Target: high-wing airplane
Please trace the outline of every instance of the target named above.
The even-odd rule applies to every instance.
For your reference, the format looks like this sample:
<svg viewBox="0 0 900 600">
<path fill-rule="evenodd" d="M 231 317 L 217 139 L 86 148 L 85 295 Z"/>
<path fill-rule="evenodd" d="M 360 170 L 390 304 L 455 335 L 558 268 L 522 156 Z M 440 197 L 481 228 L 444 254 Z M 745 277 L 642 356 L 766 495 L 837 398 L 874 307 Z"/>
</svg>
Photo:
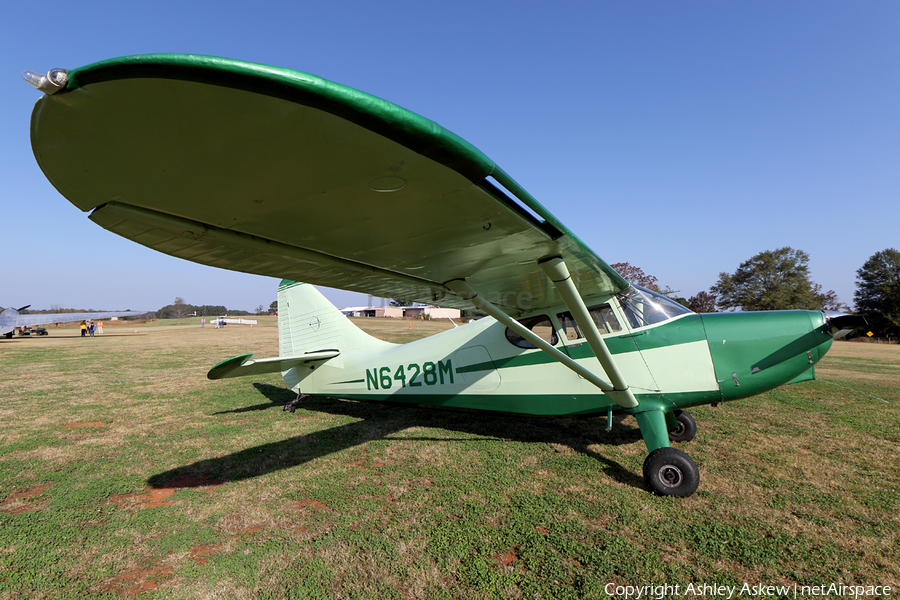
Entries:
<svg viewBox="0 0 900 600">
<path fill-rule="evenodd" d="M 38 325 L 70 322 L 90 319 L 94 320 L 107 319 L 112 317 L 133 316 L 145 313 L 132 311 L 104 312 L 58 313 L 49 314 L 20 314 L 20 311 L 27 309 L 30 305 L 17 309 L 11 307 L 4 309 L 0 313 L 0 336 L 11 338 L 17 328 Z"/>
<path fill-rule="evenodd" d="M 153 249 L 202 264 L 284 279 L 279 288 L 279 357 L 259 359 L 238 355 L 211 368 L 210 379 L 279 371 L 293 391 L 339 397 L 535 415 L 602 415 L 611 427 L 613 414 L 634 415 L 648 451 L 642 472 L 649 487 L 659 495 L 690 496 L 699 486 L 699 468 L 686 453 L 670 444 L 693 439 L 697 425 L 685 408 L 745 398 L 787 383 L 814 378 L 814 366 L 832 344 L 832 331 L 852 326 L 852 317 L 809 311 L 696 314 L 658 294 L 630 285 L 482 152 L 438 124 L 381 99 L 314 76 L 290 70 L 214 57 L 163 54 L 116 58 L 69 71 L 56 69 L 45 76 L 27 71 L 26 79 L 44 92 L 32 112 L 32 148 L 40 167 L 58 191 L 100 226 Z M 457 308 L 478 308 L 491 317 L 404 346 L 381 342 L 357 329 L 309 283 Z"/>
</svg>

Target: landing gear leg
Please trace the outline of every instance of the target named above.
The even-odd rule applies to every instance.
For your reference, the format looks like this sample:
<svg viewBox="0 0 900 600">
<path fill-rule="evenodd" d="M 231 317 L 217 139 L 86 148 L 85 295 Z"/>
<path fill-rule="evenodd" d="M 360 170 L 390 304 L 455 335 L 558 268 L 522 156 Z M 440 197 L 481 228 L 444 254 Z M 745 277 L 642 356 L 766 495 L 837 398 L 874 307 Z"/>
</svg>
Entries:
<svg viewBox="0 0 900 600">
<path fill-rule="evenodd" d="M 649 410 L 635 414 L 643 437 L 649 452 L 643 466 L 644 479 L 654 493 L 664 496 L 687 497 L 694 493 L 699 485 L 699 470 L 693 460 L 683 451 L 670 447 L 668 426 L 665 412 L 661 410 Z"/>
<path fill-rule="evenodd" d="M 294 413 L 297 407 L 308 395 L 304 394 L 298 392 L 298 394 L 296 398 L 288 402 L 284 405 L 283 410 L 286 412 Z"/>
<path fill-rule="evenodd" d="M 686 442 L 692 440 L 696 434 L 697 430 L 697 425 L 695 420 L 688 412 L 681 410 L 675 410 L 672 414 L 675 421 L 675 428 L 670 427 L 669 434 L 669 439 L 674 442 Z"/>
</svg>

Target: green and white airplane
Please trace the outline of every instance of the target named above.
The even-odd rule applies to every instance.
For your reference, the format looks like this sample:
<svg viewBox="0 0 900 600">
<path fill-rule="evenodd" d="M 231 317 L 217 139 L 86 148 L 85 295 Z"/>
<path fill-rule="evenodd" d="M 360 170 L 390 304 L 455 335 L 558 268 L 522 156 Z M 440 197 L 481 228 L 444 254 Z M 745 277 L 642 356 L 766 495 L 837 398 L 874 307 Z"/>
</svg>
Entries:
<svg viewBox="0 0 900 600">
<path fill-rule="evenodd" d="M 787 383 L 813 379 L 815 364 L 831 346 L 833 330 L 845 328 L 852 317 L 809 311 L 696 314 L 658 294 L 630 285 L 484 154 L 440 125 L 386 101 L 318 77 L 286 69 L 205 56 L 162 54 L 116 58 L 69 71 L 55 69 L 45 76 L 26 71 L 25 78 L 45 93 L 34 107 L 31 125 L 33 152 L 41 168 L 58 191 L 102 227 L 155 250 L 206 265 L 279 278 L 279 357 L 259 359 L 241 355 L 214 366 L 210 379 L 278 372 L 296 393 L 533 415 L 605 415 L 610 427 L 615 414 L 634 415 L 648 450 L 643 472 L 648 486 L 659 495 L 690 496 L 699 486 L 699 469 L 686 453 L 670 444 L 693 439 L 697 426 L 685 408 L 748 397 Z M 397 345 L 377 340 L 358 329 L 310 284 L 460 308 L 477 308 L 491 316 L 413 343 Z"/>
</svg>

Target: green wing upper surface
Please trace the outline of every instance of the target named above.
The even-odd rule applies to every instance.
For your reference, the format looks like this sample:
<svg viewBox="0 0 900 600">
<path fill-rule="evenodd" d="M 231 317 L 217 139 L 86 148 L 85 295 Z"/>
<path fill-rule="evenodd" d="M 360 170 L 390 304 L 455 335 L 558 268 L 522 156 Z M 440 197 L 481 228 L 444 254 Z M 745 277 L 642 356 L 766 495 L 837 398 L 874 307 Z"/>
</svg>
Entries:
<svg viewBox="0 0 900 600">
<path fill-rule="evenodd" d="M 104 228 L 156 250 L 207 265 L 372 294 L 461 307 L 468 304 L 448 291 L 444 282 L 462 278 L 490 300 L 512 313 L 561 304 L 554 287 L 535 263 L 543 258 L 562 255 L 585 299 L 624 290 L 628 283 L 573 235 L 484 154 L 440 125 L 384 100 L 314 76 L 290 70 L 213 57 L 165 54 L 117 58 L 70 71 L 66 89 L 37 101 L 31 123 L 32 149 L 43 172 L 60 192 Z"/>
</svg>

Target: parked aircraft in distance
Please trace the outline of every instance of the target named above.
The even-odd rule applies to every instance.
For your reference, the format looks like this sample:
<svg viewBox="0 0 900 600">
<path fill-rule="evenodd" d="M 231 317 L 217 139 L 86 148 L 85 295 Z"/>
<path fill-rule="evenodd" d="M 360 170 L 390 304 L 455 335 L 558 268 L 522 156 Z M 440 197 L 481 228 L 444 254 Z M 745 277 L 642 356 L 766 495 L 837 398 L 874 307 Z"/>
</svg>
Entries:
<svg viewBox="0 0 900 600">
<path fill-rule="evenodd" d="M 659 495 L 688 496 L 698 488 L 700 472 L 693 459 L 670 442 L 689 442 L 698 428 L 686 408 L 745 398 L 784 384 L 814 379 L 814 365 L 830 347 L 834 330 L 855 326 L 852 316 L 803 311 L 696 314 L 660 295 L 629 284 L 482 152 L 440 125 L 386 101 L 317 77 L 286 69 L 197 55 L 162 54 L 116 58 L 72 70 L 25 76 L 46 94 L 35 103 L 31 126 L 33 152 L 41 168 L 58 191 L 102 227 L 155 250 L 203 264 L 283 279 L 278 291 L 279 356 L 255 360 L 247 354 L 224 361 L 208 372 L 211 379 L 279 371 L 293 391 L 339 397 L 535 415 L 602 415 L 610 428 L 614 414 L 633 415 L 648 451 L 642 471 L 648 486 Z M 365 335 L 309 285 L 300 281 L 385 297 L 482 311 L 490 317 L 410 344 L 394 345 Z M 633 227 L 613 209 L 599 227 Z"/>
<path fill-rule="evenodd" d="M 89 319 L 93 320 L 108 319 L 112 317 L 133 316 L 145 313 L 135 311 L 101 312 L 53 313 L 21 314 L 23 310 L 27 309 L 30 305 L 16 309 L 11 307 L 2 310 L 0 314 L 0 334 L 8 339 L 12 337 L 16 329 L 21 327 L 78 321 Z"/>
</svg>

